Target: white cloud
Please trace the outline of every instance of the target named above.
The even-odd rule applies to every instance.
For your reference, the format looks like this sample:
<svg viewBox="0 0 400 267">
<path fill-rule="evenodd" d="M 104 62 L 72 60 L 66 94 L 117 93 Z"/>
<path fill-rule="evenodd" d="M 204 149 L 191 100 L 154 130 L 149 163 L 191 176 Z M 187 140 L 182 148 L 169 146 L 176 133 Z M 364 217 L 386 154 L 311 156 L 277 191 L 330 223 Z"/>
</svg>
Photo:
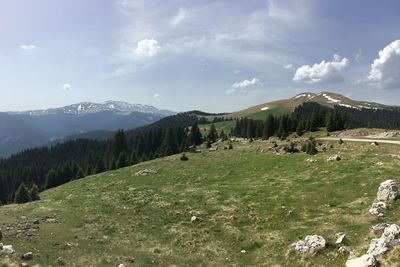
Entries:
<svg viewBox="0 0 400 267">
<path fill-rule="evenodd" d="M 298 82 L 302 82 L 311 84 L 318 83 L 335 83 L 343 81 L 343 77 L 340 72 L 349 65 L 350 61 L 346 58 L 342 58 L 338 55 L 334 55 L 332 61 L 321 61 L 321 63 L 317 63 L 312 65 L 313 66 L 307 65 L 303 65 L 297 69 L 293 78 L 293 81 Z"/>
<path fill-rule="evenodd" d="M 24 50 L 30 50 L 38 48 L 34 45 L 32 44 L 31 44 L 29 45 L 21 45 L 20 48 Z"/>
<path fill-rule="evenodd" d="M 260 80 L 256 78 L 251 79 L 253 80 L 246 80 L 248 79 L 238 82 L 236 82 L 233 84 L 231 86 L 226 92 L 226 94 L 231 94 L 235 92 L 239 89 L 247 88 L 248 87 L 257 85 L 261 85 Z"/>
<path fill-rule="evenodd" d="M 180 8 L 177 14 L 172 18 L 171 22 L 170 22 L 172 27 L 174 27 L 174 28 L 178 26 L 185 20 L 187 16 L 187 12 L 182 8 Z"/>
<path fill-rule="evenodd" d="M 293 68 L 293 64 L 289 64 L 282 66 L 286 69 L 292 69 Z"/>
<path fill-rule="evenodd" d="M 62 88 L 64 91 L 71 91 L 72 89 L 72 88 L 71 84 L 66 83 L 66 84 L 63 85 Z"/>
<path fill-rule="evenodd" d="M 393 42 L 386 46 L 383 50 L 379 51 L 379 56 L 371 65 L 371 69 L 367 80 L 370 84 L 375 85 L 382 89 L 400 89 L 400 39 Z"/>
<path fill-rule="evenodd" d="M 156 93 L 153 95 L 153 98 L 159 98 L 160 96 L 160 94 Z"/>
<path fill-rule="evenodd" d="M 139 41 L 138 41 L 136 50 L 135 51 L 137 55 L 147 57 L 152 57 L 159 53 L 161 50 L 161 46 L 159 45 L 157 40 L 153 39 L 144 39 Z"/>
</svg>

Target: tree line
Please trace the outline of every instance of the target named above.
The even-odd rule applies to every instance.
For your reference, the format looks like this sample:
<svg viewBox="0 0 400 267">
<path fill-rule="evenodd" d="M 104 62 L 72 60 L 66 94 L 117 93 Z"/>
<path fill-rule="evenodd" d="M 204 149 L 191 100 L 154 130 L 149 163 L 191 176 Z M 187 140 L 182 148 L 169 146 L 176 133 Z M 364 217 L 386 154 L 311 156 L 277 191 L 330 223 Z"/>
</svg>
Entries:
<svg viewBox="0 0 400 267">
<path fill-rule="evenodd" d="M 148 126 L 126 132 L 118 130 L 112 139 L 104 141 L 85 139 L 72 140 L 59 144 L 55 144 L 49 147 L 43 147 L 25 150 L 6 159 L 0 160 L 0 203 L 25 202 L 26 199 L 35 199 L 29 192 L 36 188 L 40 191 L 55 187 L 73 180 L 82 178 L 86 176 L 112 170 L 145 161 L 182 152 L 192 145 L 200 145 L 203 141 L 198 124 L 206 122 L 196 116 L 183 113 L 168 117 Z M 22 192 L 23 197 L 21 201 L 18 192 Z"/>
</svg>

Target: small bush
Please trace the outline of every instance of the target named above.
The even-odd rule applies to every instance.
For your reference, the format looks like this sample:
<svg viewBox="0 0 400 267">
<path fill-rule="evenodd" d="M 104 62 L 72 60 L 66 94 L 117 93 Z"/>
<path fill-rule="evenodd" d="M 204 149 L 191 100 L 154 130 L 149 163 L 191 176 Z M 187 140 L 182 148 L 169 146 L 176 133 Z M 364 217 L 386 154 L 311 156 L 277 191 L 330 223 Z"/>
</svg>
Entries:
<svg viewBox="0 0 400 267">
<path fill-rule="evenodd" d="M 342 145 L 344 142 L 340 137 L 339 141 L 339 145 Z"/>
<path fill-rule="evenodd" d="M 182 154 L 182 156 L 180 158 L 181 161 L 187 161 L 188 159 L 188 157 L 184 154 Z"/>
<path fill-rule="evenodd" d="M 296 148 L 294 143 L 292 142 L 288 143 L 290 144 L 285 145 L 284 150 L 286 151 L 284 152 L 291 153 L 296 153 L 300 151 Z"/>
<path fill-rule="evenodd" d="M 233 146 L 231 142 L 230 141 L 228 148 L 229 149 L 233 149 Z"/>
<path fill-rule="evenodd" d="M 317 149 L 316 148 L 316 142 L 314 138 L 313 137 L 309 137 L 311 138 L 307 141 L 306 146 L 306 150 L 305 152 L 310 155 L 314 155 L 318 153 Z"/>
</svg>

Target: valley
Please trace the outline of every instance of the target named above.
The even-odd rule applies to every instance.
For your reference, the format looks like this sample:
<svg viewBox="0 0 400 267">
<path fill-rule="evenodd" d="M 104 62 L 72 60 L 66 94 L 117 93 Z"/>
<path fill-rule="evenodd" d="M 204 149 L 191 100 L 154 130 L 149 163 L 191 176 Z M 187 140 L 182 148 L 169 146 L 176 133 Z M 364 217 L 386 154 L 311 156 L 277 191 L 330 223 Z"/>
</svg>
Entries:
<svg viewBox="0 0 400 267">
<path fill-rule="evenodd" d="M 245 141 L 233 142 L 233 150 L 223 150 L 224 143 L 219 144 L 218 151 L 210 152 L 202 146 L 201 153 L 187 153 L 189 161 L 181 161 L 178 155 L 153 160 L 117 170 L 87 177 L 41 193 L 41 200 L 23 205 L 12 204 L 0 208 L 1 224 L 5 244 L 12 244 L 17 256 L 32 250 L 34 256 L 31 262 L 46 266 L 62 262 L 68 266 L 118 266 L 168 265 L 227 266 L 250 265 L 287 266 L 343 266 L 347 257 L 337 252 L 338 246 L 334 244 L 336 233 L 345 232 L 348 239 L 346 244 L 357 254 L 363 254 L 368 245 L 368 239 L 374 236 L 371 231 L 372 226 L 380 222 L 399 223 L 400 202 L 393 202 L 384 217 L 378 218 L 369 214 L 368 210 L 376 195 L 377 188 L 382 181 L 398 177 L 399 147 L 382 143 L 377 146 L 362 143 L 325 141 L 317 148 L 320 152 L 314 157 L 303 153 L 289 154 L 276 154 L 272 148 L 275 141 L 280 144 L 279 140 L 249 142 Z M 290 253 L 290 244 L 310 234 L 320 234 L 330 244 L 316 255 Z M 395 248 L 383 256 L 378 258 L 383 266 L 389 266 L 397 261 L 399 249 Z M 158 172 L 147 176 L 136 176 L 137 171 L 149 169 Z M 327 157 L 338 153 L 343 160 L 336 162 L 327 162 Z"/>
</svg>

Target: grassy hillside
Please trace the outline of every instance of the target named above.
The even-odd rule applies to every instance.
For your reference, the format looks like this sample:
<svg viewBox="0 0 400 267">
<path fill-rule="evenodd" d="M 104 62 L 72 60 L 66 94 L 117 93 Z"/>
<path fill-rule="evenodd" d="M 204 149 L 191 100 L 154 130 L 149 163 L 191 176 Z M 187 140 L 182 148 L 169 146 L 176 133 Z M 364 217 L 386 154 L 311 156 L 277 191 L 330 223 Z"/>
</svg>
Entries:
<svg viewBox="0 0 400 267">
<path fill-rule="evenodd" d="M 63 263 L 67 266 L 116 266 L 120 263 L 132 266 L 308 266 L 342 266 L 345 259 L 336 253 L 335 234 L 339 232 L 347 232 L 349 240 L 348 245 L 358 253 L 363 253 L 372 237 L 369 228 L 378 222 L 399 223 L 400 203 L 393 203 L 386 217 L 377 219 L 368 214 L 368 210 L 375 196 L 379 183 L 384 180 L 398 177 L 400 157 L 398 147 L 381 145 L 375 147 L 368 144 L 337 144 L 314 157 L 318 162 L 307 164 L 308 155 L 302 153 L 282 155 L 275 155 L 268 148 L 272 143 L 257 141 L 250 144 L 234 142 L 234 150 L 221 150 L 188 155 L 189 162 L 180 161 L 178 155 L 142 163 L 137 165 L 75 181 L 41 193 L 41 201 L 20 205 L 0 206 L 0 226 L 3 230 L 3 244 L 12 244 L 16 250 L 15 261 L 23 253 L 33 251 L 34 262 L 46 266 L 56 266 Z M 290 244 L 309 234 L 321 234 L 329 243 L 328 248 L 316 256 L 304 256 L 288 253 Z M 142 177 L 134 176 L 136 172 L 146 168 L 157 170 L 158 174 Z M 328 164 L 325 158 L 339 152 L 344 160 Z M 199 219 L 191 223 L 193 214 Z M 385 259 L 396 256 L 391 252 Z"/>
</svg>

